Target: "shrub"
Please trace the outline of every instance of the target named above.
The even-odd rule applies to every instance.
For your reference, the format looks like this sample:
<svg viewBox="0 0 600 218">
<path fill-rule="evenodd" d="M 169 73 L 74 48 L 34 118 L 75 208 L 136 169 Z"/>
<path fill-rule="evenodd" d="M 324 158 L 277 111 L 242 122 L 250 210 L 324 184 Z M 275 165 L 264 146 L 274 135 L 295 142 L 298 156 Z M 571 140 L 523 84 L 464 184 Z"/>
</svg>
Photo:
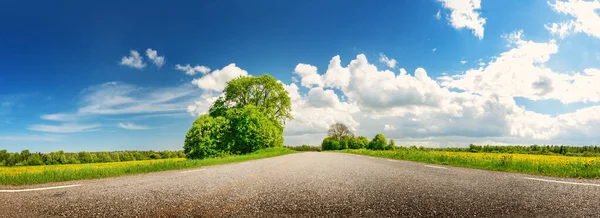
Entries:
<svg viewBox="0 0 600 218">
<path fill-rule="evenodd" d="M 225 137 L 229 136 L 228 132 L 229 126 L 229 121 L 223 117 L 218 117 L 214 118 L 205 113 L 195 120 L 187 134 L 184 143 L 184 152 L 187 158 L 196 159 L 200 159 L 217 156 L 224 152 L 229 150 L 229 146 Z"/>
<path fill-rule="evenodd" d="M 394 150 L 396 148 L 395 143 L 393 139 L 391 139 L 389 143 L 385 148 L 385 150 Z"/>
<path fill-rule="evenodd" d="M 229 131 L 227 131 L 230 137 L 227 137 L 226 143 L 231 145 L 230 148 L 230 153 L 239 154 L 249 153 L 263 148 L 272 147 L 279 147 L 283 146 L 283 129 L 276 120 L 269 117 L 259 108 L 250 105 L 242 108 L 235 108 L 228 110 L 226 116 L 229 122 Z"/>
<path fill-rule="evenodd" d="M 321 146 L 323 150 L 339 150 L 340 146 L 338 141 L 333 137 L 329 136 L 331 137 L 328 137 L 324 138 L 322 143 Z"/>
<path fill-rule="evenodd" d="M 384 135 L 379 133 L 371 141 L 368 146 L 368 149 L 373 150 L 384 150 L 388 145 L 387 146 L 387 141 Z"/>
</svg>

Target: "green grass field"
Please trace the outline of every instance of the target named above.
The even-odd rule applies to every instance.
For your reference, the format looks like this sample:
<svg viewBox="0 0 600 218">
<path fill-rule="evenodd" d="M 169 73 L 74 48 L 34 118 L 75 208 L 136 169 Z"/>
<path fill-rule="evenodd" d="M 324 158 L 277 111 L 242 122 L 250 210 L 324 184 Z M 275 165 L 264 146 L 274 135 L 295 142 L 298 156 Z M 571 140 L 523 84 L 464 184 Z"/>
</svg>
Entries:
<svg viewBox="0 0 600 218">
<path fill-rule="evenodd" d="M 405 148 L 400 148 L 396 150 L 384 151 L 378 151 L 362 149 L 354 150 L 341 150 L 337 152 L 365 155 L 377 157 L 405 160 L 427 163 L 464 167 L 487 170 L 513 172 L 549 176 L 579 178 L 600 178 L 600 158 L 596 157 L 574 157 L 555 155 L 512 154 L 502 153 L 480 153 L 462 152 L 440 151 L 433 151 Z"/>
<path fill-rule="evenodd" d="M 38 184 L 54 182 L 111 177 L 169 170 L 190 168 L 245 161 L 271 157 L 294 153 L 294 151 L 284 148 L 267 148 L 249 154 L 199 160 L 190 160 L 182 158 L 121 162 L 105 163 L 81 164 L 52 165 L 40 166 L 0 167 L 0 185 L 15 185 Z"/>
</svg>

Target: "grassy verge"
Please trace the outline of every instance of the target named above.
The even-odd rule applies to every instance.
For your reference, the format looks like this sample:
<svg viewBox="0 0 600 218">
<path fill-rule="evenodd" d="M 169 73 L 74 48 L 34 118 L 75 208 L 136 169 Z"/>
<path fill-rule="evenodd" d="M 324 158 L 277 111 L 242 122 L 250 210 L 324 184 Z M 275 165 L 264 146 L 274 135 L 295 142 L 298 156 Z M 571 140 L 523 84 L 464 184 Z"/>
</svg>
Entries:
<svg viewBox="0 0 600 218">
<path fill-rule="evenodd" d="M 579 178 L 600 178 L 600 158 L 594 157 L 578 157 L 558 156 L 542 155 L 520 154 L 486 153 L 454 152 L 440 151 L 426 151 L 415 149 L 401 148 L 401 149 L 390 151 L 377 151 L 360 149 L 358 150 L 343 150 L 338 152 L 364 155 L 387 158 L 453 166 L 473 168 L 486 170 L 514 172 L 549 176 Z"/>
<path fill-rule="evenodd" d="M 277 156 L 293 153 L 295 152 L 285 148 L 267 148 L 249 154 L 216 158 L 211 158 L 200 160 L 189 160 L 182 158 L 158 160 L 137 161 L 106 163 L 80 164 L 54 165 L 40 166 L 6 167 L 0 167 L 0 185 L 16 185 L 37 184 L 85 179 L 91 179 L 154 172 L 159 171 L 190 168 L 252 160 Z"/>
</svg>

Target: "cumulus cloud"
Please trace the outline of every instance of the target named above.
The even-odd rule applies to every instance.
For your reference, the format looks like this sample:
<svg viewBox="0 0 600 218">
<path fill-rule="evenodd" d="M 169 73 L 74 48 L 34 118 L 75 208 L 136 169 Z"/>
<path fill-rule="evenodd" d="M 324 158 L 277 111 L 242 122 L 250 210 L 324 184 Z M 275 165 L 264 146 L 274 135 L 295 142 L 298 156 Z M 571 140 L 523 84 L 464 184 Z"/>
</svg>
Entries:
<svg viewBox="0 0 600 218">
<path fill-rule="evenodd" d="M 600 14 L 596 11 L 600 10 L 600 1 L 595 0 L 591 1 L 576 0 L 564 1 L 558 0 L 553 3 L 549 1 L 548 3 L 557 13 L 568 15 L 574 18 L 574 19 L 569 20 L 556 23 L 547 24 L 545 27 L 552 33 L 558 35 L 563 38 L 572 33 L 578 33 L 582 32 L 595 37 L 600 38 Z"/>
<path fill-rule="evenodd" d="M 396 65 L 397 61 L 394 59 L 390 59 L 385 55 L 382 53 L 380 53 L 380 57 L 379 61 L 386 64 L 386 66 L 388 66 L 390 68 L 394 69 Z"/>
<path fill-rule="evenodd" d="M 71 133 L 88 131 L 92 131 L 97 130 L 96 128 L 101 126 L 97 124 L 84 125 L 76 124 L 62 124 L 60 125 L 33 125 L 28 127 L 29 130 L 37 131 L 41 132 L 62 133 Z"/>
<path fill-rule="evenodd" d="M 146 50 L 146 54 L 147 56 L 154 64 L 155 65 L 160 68 L 161 67 L 164 65 L 165 61 L 165 57 L 163 56 L 158 56 L 158 52 L 155 50 L 151 50 L 153 49 L 149 48 Z"/>
<path fill-rule="evenodd" d="M 481 9 L 481 0 L 437 0 L 442 3 L 443 7 L 451 11 L 451 13 L 448 19 L 450 25 L 456 29 L 466 28 L 471 29 L 473 34 L 480 39 L 483 39 L 484 35 L 484 26 L 486 22 L 486 19 L 482 17 L 479 11 L 477 11 Z"/>
<path fill-rule="evenodd" d="M 553 40 L 546 42 L 535 42 L 522 39 L 522 30 L 508 36 L 509 43 L 517 46 L 501 54 L 493 60 L 479 68 L 467 70 L 464 74 L 453 76 L 444 76 L 439 78 L 444 86 L 481 94 L 495 93 L 507 97 L 522 97 L 533 100 L 557 99 L 563 103 L 586 102 L 600 102 L 600 87 L 594 85 L 600 83 L 600 76 L 597 69 L 587 69 L 580 73 L 558 73 L 545 66 L 550 57 L 558 52 L 558 44 Z"/>
<path fill-rule="evenodd" d="M 467 61 L 463 60 L 460 61 L 461 65 L 463 65 L 467 63 Z"/>
<path fill-rule="evenodd" d="M 515 103 L 513 96 L 525 95 L 531 99 L 547 98 L 553 96 L 559 86 L 552 75 L 545 77 L 536 76 L 535 71 L 557 50 L 555 42 L 538 43 L 522 40 L 518 34 L 514 34 L 516 47 L 502 54 L 484 67 L 468 70 L 465 75 L 447 76 L 437 81 L 429 77 L 424 69 L 418 68 L 412 77 L 402 68 L 398 74 L 388 70 L 381 70 L 369 62 L 364 55 L 359 55 L 346 66 L 341 66 L 339 56 L 333 57 L 325 75 L 320 75 L 325 85 L 310 89 L 306 95 L 302 95 L 294 83 L 285 86 L 292 98 L 295 119 L 286 126 L 286 140 L 315 137 L 319 138 L 327 128 L 327 124 L 335 121 L 349 124 L 357 134 L 361 134 L 371 137 L 380 130 L 383 122 L 389 123 L 382 126 L 390 138 L 399 139 L 403 142 L 417 142 L 421 143 L 451 139 L 456 141 L 443 141 L 449 145 L 456 143 L 490 142 L 499 143 L 525 143 L 548 142 L 552 140 L 572 141 L 574 134 L 565 134 L 564 132 L 578 133 L 579 138 L 594 138 L 593 128 L 585 127 L 598 125 L 600 107 L 554 117 L 526 110 Z M 519 83 L 506 89 L 507 84 L 513 84 L 522 80 L 529 81 L 527 87 L 520 87 Z M 585 71 L 585 76 L 600 75 L 599 71 L 590 69 Z M 589 90 L 577 96 L 592 99 Z M 510 80 L 492 83 L 503 78 L 504 73 Z M 465 91 L 456 92 L 448 89 L 459 87 Z M 533 72 L 534 76 L 529 80 L 530 75 L 515 72 Z M 521 67 L 513 69 L 502 66 L 504 64 Z M 450 86 L 455 82 L 466 86 Z M 570 77 L 575 82 L 584 80 Z M 313 143 L 320 143 L 316 138 Z"/>
<path fill-rule="evenodd" d="M 149 129 L 149 127 L 141 125 L 137 125 L 132 123 L 118 123 L 118 127 L 123 129 L 130 130 L 145 130 Z"/>
<path fill-rule="evenodd" d="M 439 20 L 441 19 L 441 12 L 439 9 L 435 16 L 436 19 Z"/>
<path fill-rule="evenodd" d="M 143 69 L 146 65 L 143 61 L 143 57 L 136 51 L 135 50 L 131 50 L 130 52 L 130 56 L 126 56 L 122 57 L 120 64 L 121 65 L 127 66 L 130 67 L 137 69 Z"/>
<path fill-rule="evenodd" d="M 190 65 L 189 64 L 185 65 L 181 65 L 177 64 L 175 67 L 176 70 L 184 71 L 187 75 L 193 76 L 197 74 L 199 72 L 203 74 L 210 72 L 210 68 L 203 66 L 197 65 L 193 67 Z"/>
<path fill-rule="evenodd" d="M 320 87 L 324 86 L 323 85 L 323 82 L 321 76 L 317 74 L 317 67 L 311 65 L 300 63 L 295 68 L 293 73 L 301 77 L 301 85 L 308 88 L 312 87 L 312 85 L 316 85 Z"/>
<path fill-rule="evenodd" d="M 227 82 L 230 80 L 240 76 L 247 76 L 248 72 L 238 67 L 235 63 L 232 63 L 219 70 L 215 70 L 208 74 L 206 74 L 199 78 L 193 80 L 192 83 L 201 89 L 205 91 L 212 91 L 221 92 L 225 87 Z"/>
</svg>

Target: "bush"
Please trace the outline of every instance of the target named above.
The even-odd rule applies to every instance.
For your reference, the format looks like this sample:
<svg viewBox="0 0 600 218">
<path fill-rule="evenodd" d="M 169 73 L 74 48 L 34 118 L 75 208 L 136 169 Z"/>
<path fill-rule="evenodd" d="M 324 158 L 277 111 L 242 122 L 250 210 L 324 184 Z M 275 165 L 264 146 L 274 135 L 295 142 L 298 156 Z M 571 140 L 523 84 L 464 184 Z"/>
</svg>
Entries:
<svg viewBox="0 0 600 218">
<path fill-rule="evenodd" d="M 396 148 L 395 143 L 393 139 L 391 139 L 389 143 L 386 147 L 385 150 L 394 150 Z"/>
<path fill-rule="evenodd" d="M 228 136 L 229 122 L 225 117 L 218 117 L 214 118 L 205 113 L 195 120 L 191 128 L 187 134 L 184 143 L 184 152 L 187 158 L 194 159 L 200 159 L 217 156 L 229 150 L 229 146 L 227 143 L 226 137 Z"/>
<path fill-rule="evenodd" d="M 371 141 L 368 146 L 368 149 L 373 150 L 383 150 L 388 146 L 387 141 L 384 135 L 382 134 L 377 134 Z"/>
<path fill-rule="evenodd" d="M 228 110 L 226 116 L 229 122 L 229 131 L 227 131 L 230 137 L 226 138 L 226 144 L 230 144 L 230 153 L 235 154 L 243 154 L 252 152 L 262 148 L 273 147 L 279 147 L 283 146 L 283 128 L 275 120 L 268 117 L 266 113 L 259 108 L 250 105 L 242 108 L 235 108 Z"/>
<path fill-rule="evenodd" d="M 338 141 L 334 137 L 330 136 L 331 137 L 326 137 L 323 141 L 321 145 L 321 146 L 323 150 L 338 150 L 340 149 L 340 145 Z"/>
</svg>

